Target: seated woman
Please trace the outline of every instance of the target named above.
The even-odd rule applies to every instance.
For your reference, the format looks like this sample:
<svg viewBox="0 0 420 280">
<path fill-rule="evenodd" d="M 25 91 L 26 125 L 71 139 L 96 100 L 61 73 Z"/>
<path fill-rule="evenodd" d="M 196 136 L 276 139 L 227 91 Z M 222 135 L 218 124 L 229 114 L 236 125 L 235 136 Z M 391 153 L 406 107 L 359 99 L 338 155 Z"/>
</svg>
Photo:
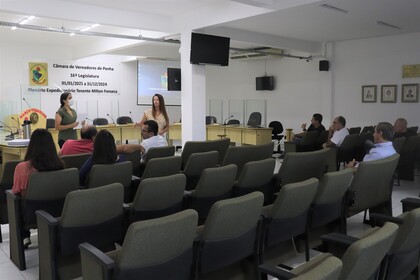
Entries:
<svg viewBox="0 0 420 280">
<path fill-rule="evenodd" d="M 116 149 L 115 140 L 113 136 L 109 131 L 105 129 L 98 132 L 95 138 L 93 145 L 93 153 L 82 166 L 79 173 L 79 181 L 82 186 L 86 185 L 86 182 L 91 169 L 94 164 L 110 164 L 122 162 L 126 159 L 121 155 L 118 155 Z"/>
<path fill-rule="evenodd" d="M 20 194 L 25 197 L 26 191 L 31 174 L 35 172 L 50 171 L 64 169 L 64 163 L 59 159 L 52 136 L 48 130 L 38 128 L 32 133 L 25 157 L 23 162 L 20 163 L 16 166 L 14 174 L 14 181 L 12 191 L 15 194 Z M 24 241 L 24 247 L 27 248 L 31 243 L 29 229 L 23 232 Z"/>
</svg>

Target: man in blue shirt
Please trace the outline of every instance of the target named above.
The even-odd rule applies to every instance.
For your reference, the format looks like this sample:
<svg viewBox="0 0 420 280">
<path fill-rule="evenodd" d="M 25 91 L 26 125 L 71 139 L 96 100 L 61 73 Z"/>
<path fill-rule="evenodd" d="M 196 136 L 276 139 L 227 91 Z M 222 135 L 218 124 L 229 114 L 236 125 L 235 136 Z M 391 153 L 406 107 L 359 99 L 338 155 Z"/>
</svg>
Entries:
<svg viewBox="0 0 420 280">
<path fill-rule="evenodd" d="M 392 139 L 393 141 L 393 127 L 390 123 L 384 122 L 380 122 L 375 128 L 373 135 L 375 146 L 374 148 L 370 149 L 369 153 L 364 156 L 363 161 L 371 161 L 385 158 L 394 155 L 396 152 L 393 146 Z M 359 163 L 354 160 L 350 162 L 345 166 L 352 168 L 357 168 Z"/>
</svg>

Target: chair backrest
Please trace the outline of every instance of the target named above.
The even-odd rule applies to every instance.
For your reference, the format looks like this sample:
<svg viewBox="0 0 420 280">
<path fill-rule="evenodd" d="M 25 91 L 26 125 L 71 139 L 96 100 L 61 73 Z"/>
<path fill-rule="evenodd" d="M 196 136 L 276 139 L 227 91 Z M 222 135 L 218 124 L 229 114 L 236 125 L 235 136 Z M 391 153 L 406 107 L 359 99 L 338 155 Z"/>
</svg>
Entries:
<svg viewBox="0 0 420 280">
<path fill-rule="evenodd" d="M 375 228 L 371 233 L 352 244 L 346 251 L 341 259 L 343 263 L 343 268 L 341 274 L 340 279 L 369 279 L 377 270 L 381 262 L 389 250 L 396 236 L 398 228 L 396 224 L 387 222 L 382 228 Z"/>
<path fill-rule="evenodd" d="M 90 153 L 85 153 L 81 154 L 65 155 L 64 155 L 60 157 L 61 159 L 64 163 L 65 168 L 76 168 L 80 170 L 80 169 L 86 161 L 92 154 Z"/>
<path fill-rule="evenodd" d="M 272 128 L 272 132 L 273 136 L 276 136 L 282 133 L 283 131 L 283 126 L 281 122 L 277 121 L 271 121 L 268 126 Z"/>
<path fill-rule="evenodd" d="M 89 174 L 87 184 L 87 188 L 95 188 L 114 183 L 121 183 L 125 188 L 131 184 L 132 168 L 132 164 L 129 160 L 124 162 L 117 163 L 111 164 L 97 164 L 93 165 Z"/>
<path fill-rule="evenodd" d="M 365 133 L 369 133 L 367 132 L 372 133 L 374 132 L 374 127 L 372 126 L 364 126 L 360 133 L 360 134 Z"/>
<path fill-rule="evenodd" d="M 169 156 L 171 157 L 156 158 L 150 159 L 147 164 L 143 173 L 142 179 L 149 178 L 167 176 L 179 173 L 181 169 L 181 157 L 177 156 Z"/>
<path fill-rule="evenodd" d="M 353 177 L 353 171 L 350 167 L 339 171 L 326 173 L 320 181 L 318 189 L 313 202 L 311 226 L 313 228 L 326 224 L 343 217 L 343 208 L 344 198 Z"/>
<path fill-rule="evenodd" d="M 193 259 L 193 242 L 196 235 L 197 222 L 198 218 L 196 211 L 189 209 L 178 213 L 160 218 L 136 222 L 130 225 L 121 250 L 117 260 L 118 272 L 118 279 L 172 279 L 176 280 L 181 279 L 190 279 L 192 261 Z"/>
<path fill-rule="evenodd" d="M 230 119 L 229 121 L 228 119 L 227 125 L 240 125 L 240 121 L 236 119 Z"/>
<path fill-rule="evenodd" d="M 412 271 L 418 266 L 419 252 L 420 242 L 419 238 L 420 234 L 420 207 L 407 212 L 405 212 L 397 217 L 403 221 L 399 226 L 398 232 L 389 252 L 388 262 L 386 268 L 386 279 L 404 279 L 409 276 Z"/>
<path fill-rule="evenodd" d="M 232 146 L 228 148 L 225 158 L 222 165 L 234 164 L 238 166 L 238 170 L 237 179 L 241 173 L 244 165 L 248 162 L 252 161 L 256 161 L 266 159 L 271 157 L 273 150 L 274 144 L 273 142 L 261 145 L 237 146 Z"/>
<path fill-rule="evenodd" d="M 148 161 L 153 158 L 160 158 L 165 157 L 174 156 L 175 152 L 175 146 L 170 145 L 172 146 L 155 147 L 151 147 L 144 156 L 143 159 L 144 164 L 147 164 Z"/>
<path fill-rule="evenodd" d="M 393 146 L 396 151 L 396 152 L 400 154 L 401 153 L 406 142 L 406 137 L 401 137 L 397 138 L 394 138 L 393 141 Z"/>
<path fill-rule="evenodd" d="M 330 149 L 325 149 L 316 151 L 295 153 L 287 153 L 284 158 L 283 162 L 279 170 L 278 175 L 281 185 L 302 181 L 313 177 L 321 179 L 325 172 L 327 157 Z"/>
<path fill-rule="evenodd" d="M 195 197 L 215 197 L 231 192 L 237 172 L 237 168 L 234 164 L 224 166 L 204 169 L 195 190 L 192 194 Z"/>
<path fill-rule="evenodd" d="M 95 118 L 93 121 L 93 125 L 108 125 L 108 120 L 105 118 Z"/>
<path fill-rule="evenodd" d="M 186 180 L 185 174 L 176 174 L 168 176 L 144 179 L 140 183 L 135 195 L 134 200 L 130 208 L 131 213 L 130 218 L 130 222 L 141 220 L 160 217 L 178 212 L 182 210 L 182 205 Z"/>
<path fill-rule="evenodd" d="M 316 142 L 315 148 L 317 149 L 321 149 L 322 148 L 322 144 L 323 144 L 327 142 L 328 138 L 329 131 L 327 130 L 325 130 L 320 133 Z"/>
<path fill-rule="evenodd" d="M 300 152 L 311 151 L 315 150 L 317 139 L 318 141 L 319 136 L 319 132 L 317 131 L 311 131 L 307 132 L 303 135 L 302 140 L 296 147 L 296 151 Z"/>
<path fill-rule="evenodd" d="M 119 124 L 124 124 L 133 123 L 132 119 L 130 118 L 132 117 L 126 116 L 121 116 L 119 117 L 118 117 L 116 121 L 118 125 Z"/>
<path fill-rule="evenodd" d="M 418 126 L 410 126 L 412 127 L 408 127 L 407 129 L 414 132 L 415 133 L 419 132 L 418 131 Z"/>
<path fill-rule="evenodd" d="M 191 208 L 195 209 L 199 214 L 199 219 L 201 222 L 205 220 L 213 204 L 222 199 L 232 198 L 232 190 L 237 172 L 237 168 L 234 164 L 224 166 L 204 169 L 195 190 L 191 194 Z"/>
<path fill-rule="evenodd" d="M 349 134 L 359 134 L 361 130 L 361 127 L 353 127 L 349 128 Z"/>
<path fill-rule="evenodd" d="M 249 117 L 247 124 L 247 125 L 252 127 L 256 127 L 260 125 L 261 125 L 262 117 L 262 116 L 260 112 L 252 112 Z"/>
<path fill-rule="evenodd" d="M 46 129 L 55 128 L 55 119 L 51 118 L 47 118 L 46 121 Z"/>
<path fill-rule="evenodd" d="M 79 171 L 75 168 L 70 168 L 54 171 L 36 172 L 31 175 L 29 179 L 28 185 L 24 199 L 22 200 L 23 214 L 25 225 L 26 228 L 35 227 L 36 221 L 35 210 L 44 210 L 54 216 L 61 216 L 63 206 L 66 195 L 71 191 L 77 190 L 79 187 Z"/>
<path fill-rule="evenodd" d="M 213 116 L 206 116 L 206 125 L 214 124 L 217 123 L 217 118 Z"/>
<path fill-rule="evenodd" d="M 386 158 L 378 160 L 365 162 L 361 162 L 358 167 L 350 186 L 349 189 L 354 192 L 356 196 L 353 205 L 349 206 L 347 212 L 347 216 L 351 216 L 369 208 L 377 206 L 390 200 L 392 191 L 392 179 L 399 160 L 399 155 L 396 154 Z"/>
<path fill-rule="evenodd" d="M 319 180 L 315 178 L 311 178 L 307 180 L 295 183 L 288 184 L 282 187 L 275 201 L 272 205 L 267 206 L 267 214 L 268 218 L 272 219 L 270 226 L 265 233 L 266 237 L 266 245 L 270 246 L 285 241 L 305 232 L 307 224 L 308 211 L 318 188 Z"/>
<path fill-rule="evenodd" d="M 218 164 L 222 164 L 228 148 L 230 144 L 230 138 L 224 138 L 222 139 L 207 141 L 187 141 L 184 145 L 181 156 L 182 158 L 182 169 L 184 168 L 191 154 L 212 151 L 218 151 L 219 155 Z"/>
<path fill-rule="evenodd" d="M 218 160 L 219 156 L 217 151 L 208 151 L 210 152 L 195 153 L 191 154 L 186 165 L 185 166 L 183 172 L 187 178 L 187 184 L 186 186 L 187 190 L 194 189 L 200 177 L 203 170 L 207 168 L 216 167 L 218 164 Z"/>
<path fill-rule="evenodd" d="M 21 162 L 23 161 L 20 160 L 16 160 L 12 161 L 9 161 L 3 162 L 3 171 L 0 178 L 0 224 L 4 224 L 8 223 L 7 202 L 6 195 L 5 191 L 11 189 L 13 185 L 14 173 L 16 166 Z M 1 234 L 1 229 L 0 231 L 0 236 Z M 1 240 L 1 235 L 0 237 L 0 242 Z"/>
<path fill-rule="evenodd" d="M 344 150 L 351 150 L 355 148 L 359 141 L 359 135 L 357 134 L 350 134 L 346 136 L 343 141 L 339 148 L 339 149 Z"/>
<path fill-rule="evenodd" d="M 139 176 L 138 175 L 140 174 L 138 174 L 141 163 L 141 158 L 142 160 L 141 154 L 139 151 L 135 151 L 135 152 L 124 154 L 125 159 L 126 161 L 130 161 L 132 164 L 133 175 Z"/>
<path fill-rule="evenodd" d="M 258 234 L 257 227 L 263 205 L 264 197 L 262 193 L 258 192 L 254 192 L 240 197 L 222 200 L 215 203 L 212 207 L 205 223 L 200 239 L 202 245 L 199 257 L 199 273 L 206 273 L 229 265 L 247 257 L 253 254 L 258 240 Z"/>
</svg>

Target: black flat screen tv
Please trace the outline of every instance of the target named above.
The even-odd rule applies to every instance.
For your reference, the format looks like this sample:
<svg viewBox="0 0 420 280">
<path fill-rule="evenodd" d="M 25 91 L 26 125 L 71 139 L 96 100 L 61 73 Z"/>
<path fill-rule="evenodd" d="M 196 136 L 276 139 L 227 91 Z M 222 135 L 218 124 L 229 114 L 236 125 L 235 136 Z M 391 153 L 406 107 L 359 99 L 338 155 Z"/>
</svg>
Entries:
<svg viewBox="0 0 420 280">
<path fill-rule="evenodd" d="M 266 90 L 270 91 L 274 90 L 274 76 L 264 76 L 262 77 L 256 77 L 256 90 Z"/>
<path fill-rule="evenodd" d="M 191 43 L 190 62 L 192 64 L 208 64 L 224 66 L 228 66 L 229 58 L 230 38 L 197 33 L 192 33 Z"/>
<path fill-rule="evenodd" d="M 168 78 L 167 89 L 169 91 L 181 91 L 181 69 L 177 68 L 167 68 L 167 80 Z"/>
</svg>

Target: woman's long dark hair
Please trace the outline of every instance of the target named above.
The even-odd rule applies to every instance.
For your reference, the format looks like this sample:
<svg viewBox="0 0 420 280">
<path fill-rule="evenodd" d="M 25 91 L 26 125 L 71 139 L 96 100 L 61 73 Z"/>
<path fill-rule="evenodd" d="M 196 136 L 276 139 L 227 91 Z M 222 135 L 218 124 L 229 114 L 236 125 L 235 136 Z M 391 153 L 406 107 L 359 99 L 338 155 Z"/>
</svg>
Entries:
<svg viewBox="0 0 420 280">
<path fill-rule="evenodd" d="M 167 113 L 164 99 L 162 95 L 157 93 L 152 97 L 152 114 L 155 119 L 156 119 L 156 110 L 153 101 L 154 97 L 157 96 L 159 100 L 159 109 L 160 111 L 163 115 L 166 121 L 167 125 L 169 125 L 169 118 Z"/>
<path fill-rule="evenodd" d="M 116 162 L 117 156 L 115 141 L 114 137 L 109 131 L 105 129 L 98 132 L 95 138 L 93 146 L 93 151 L 92 158 L 93 164 L 111 164 Z"/>
<path fill-rule="evenodd" d="M 31 162 L 32 167 L 39 171 L 51 171 L 55 170 L 64 169 L 64 165 L 62 161 L 58 157 L 55 145 L 51 134 L 48 130 L 39 128 L 32 133 L 24 160 Z"/>
<path fill-rule="evenodd" d="M 68 96 L 72 93 L 68 92 L 65 92 L 61 94 L 60 99 L 60 104 L 61 104 L 60 108 L 62 108 L 64 106 L 65 102 L 66 99 L 67 101 Z"/>
</svg>

